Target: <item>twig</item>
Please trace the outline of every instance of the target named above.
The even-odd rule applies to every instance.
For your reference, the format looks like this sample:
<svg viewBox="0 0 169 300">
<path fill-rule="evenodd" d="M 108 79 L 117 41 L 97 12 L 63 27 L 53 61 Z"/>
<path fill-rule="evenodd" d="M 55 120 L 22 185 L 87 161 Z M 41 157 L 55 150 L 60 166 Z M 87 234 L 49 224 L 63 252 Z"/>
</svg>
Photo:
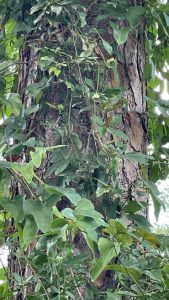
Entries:
<svg viewBox="0 0 169 300">
<path fill-rule="evenodd" d="M 4 271 L 5 275 L 6 276 L 8 281 L 9 281 L 9 279 L 8 272 L 7 272 L 5 267 L 1 258 L 0 257 L 0 261 Z"/>
<path fill-rule="evenodd" d="M 73 272 L 72 268 L 69 269 L 72 276 L 75 287 L 79 296 L 81 300 L 85 300 L 84 299 L 79 289 L 76 281 L 75 276 Z"/>
<path fill-rule="evenodd" d="M 20 182 L 29 192 L 32 197 L 32 198 L 36 198 L 36 196 L 31 189 L 27 183 L 24 179 L 20 174 L 20 173 L 15 170 L 9 169 L 8 170 L 15 178 L 17 174 L 18 177 L 20 178 L 18 178 Z"/>
</svg>

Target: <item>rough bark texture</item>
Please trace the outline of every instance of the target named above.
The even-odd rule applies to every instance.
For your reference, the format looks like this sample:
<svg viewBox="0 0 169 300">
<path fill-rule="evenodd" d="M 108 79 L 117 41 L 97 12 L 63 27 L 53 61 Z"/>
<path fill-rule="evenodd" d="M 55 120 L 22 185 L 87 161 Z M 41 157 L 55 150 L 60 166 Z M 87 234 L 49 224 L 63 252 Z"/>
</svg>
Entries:
<svg viewBox="0 0 169 300">
<path fill-rule="evenodd" d="M 144 153 L 146 152 L 147 140 L 147 129 L 146 106 L 145 98 L 146 94 L 146 84 L 143 77 L 143 69 L 145 61 L 144 29 L 145 28 L 140 26 L 139 30 L 130 34 L 127 42 L 121 48 L 122 54 L 123 52 L 124 64 L 119 64 L 119 74 L 122 85 L 126 88 L 125 97 L 128 101 L 128 111 L 122 112 L 123 119 L 124 129 L 129 139 L 127 145 L 127 151 L 130 152 L 134 151 Z M 140 174 L 141 171 L 138 163 L 134 162 L 126 161 L 123 165 L 120 171 L 121 184 L 128 194 L 130 201 L 132 196 L 136 197 L 135 190 L 142 187 L 138 185 L 141 177 Z M 141 200 L 139 195 L 139 197 L 138 200 Z"/>
<path fill-rule="evenodd" d="M 143 79 L 143 68 L 145 60 L 144 33 L 144 23 L 137 31 L 130 33 L 127 42 L 119 48 L 123 57 L 122 61 L 118 63 L 118 70 L 120 82 L 120 86 L 125 88 L 124 96 L 127 101 L 128 110 L 120 109 L 116 114 L 122 115 L 123 124 L 120 129 L 124 131 L 129 138 L 127 145 L 127 151 L 130 152 L 132 151 L 145 153 L 146 149 L 147 137 L 146 105 L 145 101 L 146 85 Z M 59 144 L 60 138 L 56 133 L 56 129 L 60 128 L 66 120 L 60 115 L 58 110 L 53 109 L 44 104 L 40 112 L 35 115 L 33 120 L 30 119 L 25 130 L 29 130 L 34 129 L 33 134 L 41 138 L 46 146 L 51 146 Z M 31 48 L 29 44 L 20 50 L 20 62 L 22 63 L 19 72 L 19 82 L 18 91 L 21 96 L 22 101 L 27 107 L 31 104 L 32 98 L 26 96 L 26 88 L 32 83 L 36 82 L 38 74 L 38 56 L 37 51 Z M 142 189 L 141 178 L 141 171 L 138 163 L 125 160 L 121 164 L 119 171 L 120 182 L 123 190 L 123 202 L 135 199 L 142 200 L 142 197 L 137 195 L 137 190 Z M 78 107 L 73 108 L 72 103 L 70 103 L 69 110 L 73 111 L 78 124 L 74 129 L 75 132 L 80 132 L 81 139 L 83 143 L 83 155 L 85 160 L 86 153 L 89 151 L 89 147 L 93 148 L 92 152 L 96 153 L 99 146 L 92 137 L 91 132 L 92 125 L 89 113 L 83 113 L 83 118 Z M 51 87 L 47 93 L 47 100 L 49 104 L 55 105 L 62 104 L 62 100 L 61 95 L 66 94 L 63 87 L 58 87 L 57 82 L 53 82 Z M 10 275 L 14 272 L 22 273 L 23 277 L 31 274 L 31 269 L 26 265 L 21 271 L 19 264 L 15 255 L 11 257 L 11 262 Z M 112 284 L 112 276 L 106 276 L 110 278 L 108 283 L 104 273 L 98 280 L 97 286 L 104 288 Z M 116 86 L 113 71 L 107 70 L 107 86 Z M 47 167 L 49 163 L 49 159 L 45 159 L 39 171 L 39 176 L 43 178 Z M 18 294 L 14 299 L 19 300 L 25 299 L 27 290 L 27 289 Z M 51 176 L 50 183 L 54 182 L 57 186 L 58 179 L 54 176 Z M 83 250 L 83 241 L 77 239 L 78 243 L 77 247 Z M 70 137 L 68 142 L 70 146 L 70 151 L 74 151 L 73 144 Z M 64 199 L 60 205 L 63 209 L 67 204 Z M 78 176 L 76 176 L 76 183 L 72 183 L 72 186 L 78 186 Z M 24 153 L 23 160 L 28 160 L 27 152 Z M 108 112 L 107 117 L 108 119 L 115 112 Z M 135 4 L 143 4 L 143 1 L 135 1 Z M 15 284 L 11 283 L 13 289 Z M 72 123 L 69 117 L 68 122 Z"/>
</svg>

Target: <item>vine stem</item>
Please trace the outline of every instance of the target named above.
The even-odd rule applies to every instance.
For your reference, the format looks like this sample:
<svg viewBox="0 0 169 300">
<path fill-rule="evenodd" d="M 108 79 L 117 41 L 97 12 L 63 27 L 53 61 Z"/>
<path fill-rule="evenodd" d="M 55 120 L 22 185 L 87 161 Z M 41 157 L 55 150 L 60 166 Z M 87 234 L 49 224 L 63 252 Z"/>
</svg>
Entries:
<svg viewBox="0 0 169 300">
<path fill-rule="evenodd" d="M 126 271 L 128 275 L 131 279 L 137 286 L 139 290 L 140 291 L 142 296 L 144 297 L 142 298 L 146 300 L 145 296 L 142 289 L 141 288 L 137 282 L 130 274 L 131 273 L 129 273 L 127 268 L 123 262 L 120 257 L 118 257 L 118 254 L 114 245 L 113 243 L 113 245 L 114 249 L 118 258 L 122 265 Z"/>
<path fill-rule="evenodd" d="M 72 269 L 71 268 L 69 269 L 73 279 L 75 287 L 79 296 L 81 300 L 85 300 L 84 299 L 77 285 L 77 283 L 75 277 L 75 276 Z"/>
</svg>

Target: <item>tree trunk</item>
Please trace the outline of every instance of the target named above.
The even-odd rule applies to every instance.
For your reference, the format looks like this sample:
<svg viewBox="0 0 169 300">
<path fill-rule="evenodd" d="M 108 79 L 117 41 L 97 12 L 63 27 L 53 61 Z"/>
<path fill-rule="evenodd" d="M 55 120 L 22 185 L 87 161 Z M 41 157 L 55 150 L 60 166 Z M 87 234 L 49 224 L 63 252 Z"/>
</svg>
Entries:
<svg viewBox="0 0 169 300">
<path fill-rule="evenodd" d="M 70 159 L 70 164 L 74 171 L 74 178 L 67 178 L 57 176 L 52 172 L 47 171 L 50 166 L 51 153 L 44 159 L 38 171 L 40 179 L 52 185 L 69 186 L 73 187 L 86 198 L 90 198 L 101 212 L 104 207 L 105 199 L 104 195 L 97 198 L 98 183 L 95 178 L 101 181 L 109 177 L 109 185 L 113 185 L 110 173 L 106 167 L 95 165 L 97 159 L 103 154 L 102 150 L 109 151 L 107 144 L 122 142 L 122 141 L 111 133 L 100 135 L 98 126 L 92 117 L 100 117 L 108 130 L 113 116 L 121 116 L 122 122 L 115 129 L 123 131 L 128 137 L 128 141 L 122 144 L 126 146 L 126 152 L 145 153 L 147 144 L 147 126 L 145 97 L 146 93 L 146 84 L 143 77 L 143 69 L 145 61 L 145 46 L 144 23 L 130 33 L 126 42 L 118 47 L 121 59 L 112 58 L 117 62 L 118 77 L 113 68 L 107 68 L 103 61 L 111 58 L 98 48 L 93 47 L 94 56 L 98 55 L 97 59 L 102 69 L 101 84 L 97 77 L 98 69 L 91 65 L 84 75 L 82 68 L 85 68 L 85 64 L 69 65 L 66 69 L 67 74 L 66 83 L 59 80 L 56 74 L 57 70 L 51 71 L 44 67 L 42 57 L 45 61 L 45 47 L 54 50 L 66 43 L 71 36 L 73 40 L 70 51 L 70 56 L 78 57 L 80 45 L 80 38 L 72 31 L 62 27 L 58 22 L 52 27 L 50 36 L 45 32 L 39 30 L 38 42 L 33 34 L 28 36 L 25 44 L 20 51 L 20 63 L 18 89 L 24 109 L 28 108 L 35 103 L 35 97 L 30 94 L 31 84 L 41 82 L 42 76 L 46 77 L 46 87 L 39 103 L 41 109 L 28 120 L 23 132 L 39 139 L 39 145 L 52 146 L 63 143 L 67 145 L 66 159 Z M 139 192 L 144 190 L 141 179 L 142 173 L 138 162 L 127 159 L 121 159 L 117 172 L 121 189 L 120 198 L 121 207 L 128 201 L 137 200 L 145 200 L 145 195 L 141 197 Z M 117 109 L 106 109 L 99 111 L 102 103 L 97 102 L 97 95 L 103 87 L 107 89 L 121 88 L 124 92 L 122 97 L 125 104 Z M 24 262 L 24 270 L 19 270 L 20 266 L 16 267 L 17 260 L 13 257 L 16 263 L 11 263 L 10 274 L 17 272 L 26 277 L 32 273 L 29 266 Z M 94 284 L 100 288 L 105 289 L 112 286 L 112 279 L 107 272 Z M 96 91 L 91 104 L 91 96 L 85 86 L 86 79 L 92 79 Z M 87 251 L 82 238 L 76 236 L 74 240 L 76 247 L 82 251 Z M 26 295 L 31 290 L 27 288 L 22 288 L 15 297 L 16 300 L 26 299 Z M 64 197 L 57 206 L 59 210 L 69 206 L 67 201 Z M 30 158 L 29 150 L 25 147 L 22 160 L 28 162 Z M 102 37 L 110 43 L 114 41 L 108 30 Z M 108 202 L 113 205 L 119 196 L 112 193 Z M 79 90 L 79 95 L 73 91 L 73 82 Z M 133 4 L 143 5 L 143 1 L 132 1 Z M 95 16 L 90 18 L 92 25 L 96 22 Z M 99 23 L 98 27 L 103 25 Z M 14 284 L 10 285 L 14 288 Z"/>
</svg>

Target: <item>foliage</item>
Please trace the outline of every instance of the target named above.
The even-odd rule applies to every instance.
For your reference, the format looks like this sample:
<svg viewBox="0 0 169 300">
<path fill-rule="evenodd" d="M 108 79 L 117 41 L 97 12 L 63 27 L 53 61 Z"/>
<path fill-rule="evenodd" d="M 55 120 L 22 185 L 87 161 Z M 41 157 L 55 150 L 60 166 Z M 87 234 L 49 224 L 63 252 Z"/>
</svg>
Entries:
<svg viewBox="0 0 169 300">
<path fill-rule="evenodd" d="M 162 5 L 156 0 L 147 0 L 145 6 L 133 5 L 121 0 L 110 1 L 42 0 L 30 1 L 0 0 L 1 25 L 0 46 L 0 102 L 2 123 L 0 127 L 1 146 L 0 177 L 0 231 L 2 244 L 6 243 L 12 250 L 10 254 L 17 260 L 20 268 L 9 278 L 5 268 L 0 276 L 5 281 L 0 287 L 0 297 L 6 300 L 27 292 L 26 299 L 113 299 L 122 300 L 124 295 L 134 299 L 167 299 L 169 286 L 169 265 L 168 255 L 169 239 L 167 235 L 152 233 L 151 224 L 141 213 L 147 206 L 147 202 L 130 199 L 125 202 L 121 201 L 122 191 L 119 182 L 119 164 L 123 161 L 138 162 L 142 169 L 142 189 L 138 186 L 137 193 L 144 197 L 146 191 L 152 195 L 157 217 L 160 210 L 161 203 L 155 183 L 159 179 L 165 178 L 168 174 L 168 149 L 162 146 L 168 143 L 169 129 L 168 102 L 160 99 L 160 93 L 153 90 L 157 87 L 163 88 L 163 79 L 158 79 L 157 72 L 161 71 L 163 78 L 168 79 L 169 49 L 168 44 L 169 4 Z M 139 152 L 126 153 L 126 144 L 128 137 L 120 128 L 123 119 L 117 112 L 111 120 L 105 118 L 108 112 L 127 108 L 124 89 L 119 86 L 118 65 L 121 61 L 119 47 L 127 41 L 129 34 L 134 31 L 138 34 L 145 21 L 146 59 L 144 75 L 148 87 L 146 100 L 148 108 L 149 138 L 153 148 L 153 157 Z M 114 74 L 115 88 L 105 84 L 109 70 Z M 105 273 L 109 275 L 109 283 L 104 282 L 104 290 L 100 277 Z M 145 174 L 148 165 L 150 174 L 148 180 Z M 114 137 L 109 142 L 105 142 L 108 135 Z M 107 31 L 112 37 L 112 41 L 106 38 Z M 160 111 L 160 116 L 155 113 L 157 106 Z M 22 274 L 25 267 L 30 271 Z M 13 291 L 8 285 L 13 283 Z M 85 289 L 85 298 L 81 295 Z"/>
</svg>

